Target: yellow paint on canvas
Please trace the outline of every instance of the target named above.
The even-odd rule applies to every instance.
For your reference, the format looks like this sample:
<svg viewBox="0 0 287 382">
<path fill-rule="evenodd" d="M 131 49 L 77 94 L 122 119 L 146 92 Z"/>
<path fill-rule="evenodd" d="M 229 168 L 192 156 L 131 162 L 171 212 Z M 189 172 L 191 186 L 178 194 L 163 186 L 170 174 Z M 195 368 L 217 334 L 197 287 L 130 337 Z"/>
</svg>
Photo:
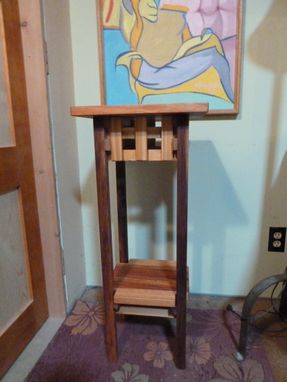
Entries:
<svg viewBox="0 0 287 382">
<path fill-rule="evenodd" d="M 201 37 L 197 37 L 191 38 L 191 39 L 184 42 L 173 59 L 174 60 L 178 59 L 186 55 L 188 55 L 210 48 L 215 47 L 220 54 L 224 56 L 224 52 L 221 44 L 217 36 L 215 35 L 207 35 L 209 36 L 204 36 L 202 40 Z"/>
<path fill-rule="evenodd" d="M 166 89 L 156 90 L 144 87 L 136 81 L 135 84 L 135 88 L 140 104 L 146 96 L 161 95 L 180 93 L 200 93 L 218 97 L 226 101 L 230 101 L 221 83 L 220 78 L 215 68 L 211 67 L 204 73 L 195 78 L 184 83 L 180 85 Z"/>
<path fill-rule="evenodd" d="M 174 5 L 169 4 L 166 4 L 162 5 L 161 9 L 164 10 L 175 11 L 179 12 L 186 13 L 189 11 L 189 7 L 188 6 Z"/>
</svg>

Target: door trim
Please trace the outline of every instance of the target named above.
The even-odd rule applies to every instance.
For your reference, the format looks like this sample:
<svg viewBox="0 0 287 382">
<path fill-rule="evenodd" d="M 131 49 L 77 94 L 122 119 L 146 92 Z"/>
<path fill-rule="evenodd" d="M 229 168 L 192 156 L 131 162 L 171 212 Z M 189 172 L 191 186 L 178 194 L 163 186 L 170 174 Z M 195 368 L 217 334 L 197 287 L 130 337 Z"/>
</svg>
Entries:
<svg viewBox="0 0 287 382">
<path fill-rule="evenodd" d="M 46 68 L 44 50 L 44 41 L 42 27 L 42 20 L 40 0 L 19 0 L 19 5 L 25 72 L 32 147 L 34 170 L 39 217 L 41 236 L 49 313 L 49 317 L 64 317 L 66 312 L 66 307 L 64 287 L 64 281 L 60 240 L 60 233 L 57 209 L 57 204 L 52 151 L 48 103 L 48 96 L 46 76 Z"/>
</svg>

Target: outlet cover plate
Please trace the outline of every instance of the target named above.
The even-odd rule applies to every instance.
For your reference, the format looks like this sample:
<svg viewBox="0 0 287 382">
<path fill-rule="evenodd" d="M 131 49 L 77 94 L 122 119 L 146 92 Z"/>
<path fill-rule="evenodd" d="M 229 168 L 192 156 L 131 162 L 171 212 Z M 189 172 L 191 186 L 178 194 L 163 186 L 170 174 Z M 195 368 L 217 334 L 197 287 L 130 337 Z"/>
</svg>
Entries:
<svg viewBox="0 0 287 382">
<path fill-rule="evenodd" d="M 268 249 L 269 252 L 284 252 L 285 250 L 286 231 L 286 227 L 270 227 L 269 230 Z"/>
</svg>

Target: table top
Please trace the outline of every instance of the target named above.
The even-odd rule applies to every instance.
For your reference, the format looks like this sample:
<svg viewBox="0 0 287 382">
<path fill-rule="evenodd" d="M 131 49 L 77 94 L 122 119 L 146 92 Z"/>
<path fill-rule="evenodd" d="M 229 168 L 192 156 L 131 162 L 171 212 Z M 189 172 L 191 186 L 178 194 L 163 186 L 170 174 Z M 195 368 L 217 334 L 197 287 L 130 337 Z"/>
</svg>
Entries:
<svg viewBox="0 0 287 382">
<path fill-rule="evenodd" d="M 171 104 L 173 105 L 165 104 L 143 105 L 121 106 L 72 106 L 70 110 L 72 116 L 79 117 L 91 118 L 103 116 L 139 116 L 141 115 L 146 116 L 151 115 L 174 114 L 180 114 L 184 113 L 192 114 L 199 117 L 204 116 L 208 112 L 209 108 L 208 103 L 185 103 L 183 104 Z"/>
</svg>

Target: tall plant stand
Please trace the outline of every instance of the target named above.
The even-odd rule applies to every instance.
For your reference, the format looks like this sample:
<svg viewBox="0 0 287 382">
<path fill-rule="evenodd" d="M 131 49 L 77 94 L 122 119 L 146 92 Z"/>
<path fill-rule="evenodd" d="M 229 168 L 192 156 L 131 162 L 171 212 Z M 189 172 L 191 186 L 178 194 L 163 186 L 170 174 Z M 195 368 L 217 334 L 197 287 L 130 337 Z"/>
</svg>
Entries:
<svg viewBox="0 0 287 382">
<path fill-rule="evenodd" d="M 162 105 L 122 107 L 97 106 L 93 107 L 71 107 L 71 115 L 78 117 L 93 118 L 98 202 L 98 211 L 100 238 L 102 271 L 105 312 L 105 336 L 107 355 L 110 361 L 117 361 L 116 314 L 171 317 L 176 317 L 176 364 L 178 368 L 185 369 L 186 307 L 188 288 L 187 255 L 187 224 L 188 190 L 188 147 L 189 119 L 203 117 L 208 111 L 208 104 L 179 104 L 177 105 Z M 128 249 L 125 161 L 177 161 L 177 200 L 176 261 L 154 260 L 129 260 Z M 119 262 L 114 268 L 113 263 L 108 165 L 109 160 L 116 161 L 118 225 L 119 229 Z"/>
</svg>

